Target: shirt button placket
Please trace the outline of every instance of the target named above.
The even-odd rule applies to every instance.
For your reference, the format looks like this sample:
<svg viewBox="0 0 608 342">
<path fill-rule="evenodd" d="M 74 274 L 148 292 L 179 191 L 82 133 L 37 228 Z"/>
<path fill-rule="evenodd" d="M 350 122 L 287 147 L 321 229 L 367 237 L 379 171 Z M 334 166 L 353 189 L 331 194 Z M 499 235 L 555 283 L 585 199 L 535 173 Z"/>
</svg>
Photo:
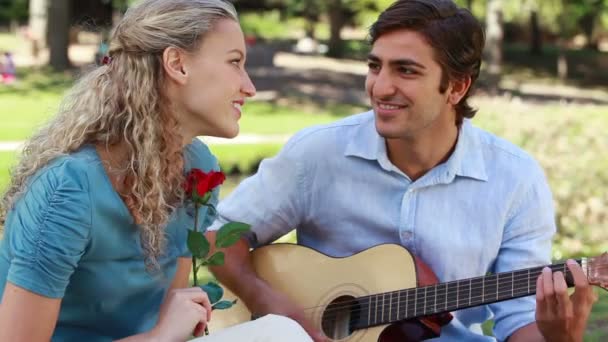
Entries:
<svg viewBox="0 0 608 342">
<path fill-rule="evenodd" d="M 410 222 L 411 218 L 411 210 L 416 210 L 413 207 L 413 203 L 414 189 L 408 189 L 403 197 L 402 209 L 403 211 L 402 216 L 402 220 L 400 230 L 400 236 L 402 244 L 407 247 L 411 247 L 411 241 L 413 237 L 412 227 L 413 223 Z"/>
</svg>

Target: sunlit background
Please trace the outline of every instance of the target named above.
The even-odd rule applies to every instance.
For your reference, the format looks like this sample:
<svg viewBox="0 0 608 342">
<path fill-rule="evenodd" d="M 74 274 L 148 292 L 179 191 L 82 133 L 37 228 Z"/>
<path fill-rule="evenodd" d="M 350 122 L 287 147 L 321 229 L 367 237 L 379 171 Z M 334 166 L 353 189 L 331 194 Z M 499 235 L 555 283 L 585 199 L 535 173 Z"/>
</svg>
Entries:
<svg viewBox="0 0 608 342">
<path fill-rule="evenodd" d="M 556 260 L 569 257 L 592 256 L 608 250 L 608 0 L 459 0 L 458 4 L 468 8 L 486 26 L 487 42 L 483 71 L 473 103 L 479 108 L 476 124 L 519 145 L 539 160 L 545 170 L 554 194 L 559 230 L 552 253 Z M 363 86 L 367 68 L 364 62 L 368 49 L 366 30 L 380 12 L 392 2 L 385 0 L 238 0 L 233 2 L 239 12 L 248 47 L 248 70 L 258 89 L 257 96 L 244 107 L 240 136 L 233 140 L 203 138 L 220 160 L 223 170 L 230 175 L 221 196 L 228 194 L 239 180 L 254 172 L 261 159 L 274 155 L 294 132 L 310 125 L 326 123 L 368 108 Z M 119 0 L 0 0 L 0 60 L 5 76 L 0 86 L 0 191 L 9 183 L 10 167 L 16 162 L 22 142 L 55 111 L 63 94 L 83 71 L 94 66 L 105 51 L 105 43 L 113 26 L 133 1 Z M 605 341 L 608 337 L 608 296 L 602 294 L 591 319 L 586 341 Z"/>
</svg>

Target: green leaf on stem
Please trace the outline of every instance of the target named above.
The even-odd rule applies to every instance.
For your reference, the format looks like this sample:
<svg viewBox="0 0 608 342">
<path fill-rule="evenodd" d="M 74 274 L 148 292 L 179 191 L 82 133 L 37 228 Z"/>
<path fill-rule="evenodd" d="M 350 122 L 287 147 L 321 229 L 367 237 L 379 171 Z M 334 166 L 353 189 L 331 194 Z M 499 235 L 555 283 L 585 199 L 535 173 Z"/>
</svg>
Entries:
<svg viewBox="0 0 608 342">
<path fill-rule="evenodd" d="M 214 253 L 207 261 L 209 266 L 219 266 L 224 264 L 225 256 L 224 252 L 220 252 L 222 251 Z"/>
<path fill-rule="evenodd" d="M 205 258 L 209 252 L 210 244 L 206 238 L 203 233 L 188 229 L 188 233 L 187 244 L 189 250 L 195 258 Z"/>
<path fill-rule="evenodd" d="M 217 233 L 215 246 L 218 248 L 225 248 L 233 245 L 240 239 L 242 235 L 250 230 L 250 225 L 244 223 L 238 222 L 229 222 L 220 228 Z"/>
<path fill-rule="evenodd" d="M 212 304 L 212 309 L 216 309 L 221 310 L 230 308 L 235 304 L 237 303 L 237 299 L 236 299 L 232 301 L 224 300 L 218 302 L 213 305 Z"/>
<path fill-rule="evenodd" d="M 216 283 L 212 282 L 208 282 L 207 284 L 200 286 L 206 293 L 211 303 L 212 304 L 217 303 L 222 297 L 224 293 L 223 288 Z"/>
</svg>

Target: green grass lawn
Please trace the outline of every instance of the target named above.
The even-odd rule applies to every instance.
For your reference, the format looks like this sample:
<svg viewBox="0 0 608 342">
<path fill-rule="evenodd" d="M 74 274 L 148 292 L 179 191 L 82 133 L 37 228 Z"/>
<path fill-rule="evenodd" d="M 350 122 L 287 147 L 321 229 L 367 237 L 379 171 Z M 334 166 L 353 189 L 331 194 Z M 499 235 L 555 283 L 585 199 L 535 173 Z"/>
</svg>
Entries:
<svg viewBox="0 0 608 342">
<path fill-rule="evenodd" d="M 18 141 L 26 139 L 35 129 L 49 119 L 56 111 L 63 95 L 72 83 L 72 75 L 43 72 L 29 72 L 29 70 L 20 70 L 18 75 L 20 80 L 17 85 L 9 87 L 0 87 L 0 100 L 2 107 L 0 114 L 0 141 Z M 330 122 L 342 115 L 353 113 L 361 109 L 353 106 L 333 105 L 322 108 L 312 107 L 293 108 L 266 102 L 249 101 L 244 107 L 243 116 L 240 122 L 242 134 L 290 134 L 310 125 Z"/>
<path fill-rule="evenodd" d="M 16 152 L 0 152 L 0 193 L 2 193 L 7 185 L 9 181 L 9 168 L 14 164 L 16 156 Z"/>
</svg>

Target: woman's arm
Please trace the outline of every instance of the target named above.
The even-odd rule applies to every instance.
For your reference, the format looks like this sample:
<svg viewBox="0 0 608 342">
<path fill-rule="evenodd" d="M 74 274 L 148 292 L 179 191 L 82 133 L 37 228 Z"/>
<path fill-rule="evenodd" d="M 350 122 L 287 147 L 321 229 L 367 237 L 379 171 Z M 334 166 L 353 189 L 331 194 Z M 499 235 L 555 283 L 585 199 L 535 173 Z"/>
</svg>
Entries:
<svg viewBox="0 0 608 342">
<path fill-rule="evenodd" d="M 7 282 L 0 306 L 0 341 L 31 341 L 33 342 L 50 340 L 58 318 L 61 299 L 50 298 L 39 295 Z"/>
<path fill-rule="evenodd" d="M 189 280 L 192 264 L 191 258 L 181 257 L 177 261 L 177 269 L 173 280 L 170 286 L 168 293 L 175 289 L 185 288 L 190 287 L 190 278 Z"/>
<path fill-rule="evenodd" d="M 5 289 L 0 306 L 0 341 L 23 342 L 45 342 L 50 341 L 57 322 L 61 303 L 61 299 L 45 297 L 19 287 L 8 282 Z M 182 341 L 190 335 L 196 324 L 201 323 L 204 328 L 208 320 L 211 308 L 207 295 L 199 288 L 189 288 L 170 291 L 164 308 L 157 325 L 151 331 L 121 339 L 122 342 L 152 341 Z"/>
</svg>

